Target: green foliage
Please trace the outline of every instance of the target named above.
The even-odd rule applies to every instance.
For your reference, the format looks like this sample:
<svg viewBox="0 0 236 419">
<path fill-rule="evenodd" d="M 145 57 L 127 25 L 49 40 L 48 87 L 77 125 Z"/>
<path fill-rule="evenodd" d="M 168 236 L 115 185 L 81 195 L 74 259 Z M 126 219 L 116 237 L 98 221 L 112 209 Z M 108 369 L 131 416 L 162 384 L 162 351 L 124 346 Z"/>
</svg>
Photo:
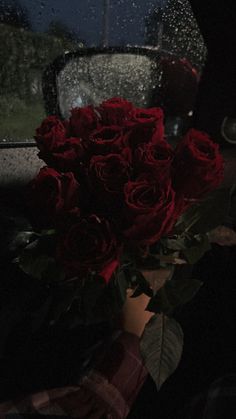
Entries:
<svg viewBox="0 0 236 419">
<path fill-rule="evenodd" d="M 54 236 L 50 230 L 49 234 L 45 234 L 41 236 L 36 240 L 35 240 L 25 247 L 18 259 L 19 267 L 27 274 L 32 277 L 36 279 L 45 281 L 47 283 L 54 282 L 52 281 L 58 282 L 62 281 L 65 277 L 62 267 L 57 264 L 53 255 Z"/>
<path fill-rule="evenodd" d="M 17 28 L 4 24 L 0 24 L 1 59 L 0 60 L 1 69 L 0 73 L 1 91 L 3 95 L 13 94 L 27 102 L 32 96 L 30 89 L 31 83 L 36 76 L 41 80 L 41 75 L 46 66 L 50 63 L 59 55 L 65 52 L 65 50 L 70 50 L 74 49 L 73 43 L 63 39 L 27 31 L 21 28 Z"/>
<path fill-rule="evenodd" d="M 98 293 L 93 305 L 88 311 L 88 318 L 90 319 L 90 323 L 95 323 L 99 321 L 107 321 L 108 319 L 112 322 L 119 314 L 126 300 L 126 292 L 129 285 L 127 278 L 122 269 L 119 269 L 113 276 L 107 286 L 105 286 L 104 281 L 100 279 L 100 292 Z M 87 301 L 84 303 L 87 304 Z"/>
<path fill-rule="evenodd" d="M 193 264 L 197 263 L 204 254 L 211 249 L 211 246 L 207 234 L 192 235 L 187 233 L 181 235 L 177 235 L 170 239 L 164 239 L 162 242 L 166 249 L 171 252 L 176 251 L 180 252 L 180 254 L 189 264 Z"/>
<path fill-rule="evenodd" d="M 231 192 L 230 189 L 226 189 L 222 188 L 215 191 L 210 194 L 202 201 L 194 203 L 179 219 L 175 226 L 172 237 L 161 240 L 162 245 L 168 255 L 169 254 L 178 251 L 181 257 L 191 264 L 195 264 L 205 253 L 211 249 L 211 247 L 207 233 L 223 223 L 226 217 L 229 212 Z"/>
<path fill-rule="evenodd" d="M 153 316 L 146 326 L 140 342 L 140 347 L 145 366 L 153 379 L 154 380 L 158 390 L 160 390 L 161 386 L 176 369 L 181 359 L 183 346 L 183 332 L 180 325 L 172 318 L 169 318 L 163 314 Z"/>
<path fill-rule="evenodd" d="M 35 128 L 40 125 L 41 122 L 46 115 L 42 101 L 38 100 L 30 104 L 21 99 L 13 100 L 11 96 L 6 95 L 4 98 L 3 102 L 2 102 L 3 96 L 0 97 L 0 103 L 4 103 L 6 101 L 10 106 L 5 108 L 3 112 L 0 113 L 0 140 L 3 138 L 9 140 L 17 141 L 29 139 L 32 140 L 35 133 Z"/>
<path fill-rule="evenodd" d="M 64 281 L 62 284 L 58 283 L 56 288 L 53 291 L 53 299 L 50 314 L 50 321 L 54 323 L 61 319 L 67 323 L 69 328 L 72 328 L 82 324 L 85 325 L 90 325 L 105 322 L 113 322 L 116 317 L 120 312 L 123 305 L 126 299 L 126 291 L 128 284 L 121 271 L 115 274 L 108 285 L 105 284 L 103 278 L 96 274 L 89 276 L 86 278 L 75 278 L 70 281 Z"/>
<path fill-rule="evenodd" d="M 0 7 L 0 23 L 4 23 L 10 25 L 14 27 L 23 28 L 27 30 L 31 30 L 31 25 L 27 10 L 27 9 L 23 7 L 19 4 L 17 0 L 15 0 L 12 4 L 8 1 L 1 0 Z"/>
<path fill-rule="evenodd" d="M 150 263 L 150 259 L 148 258 L 142 260 L 146 260 L 146 264 L 142 264 L 142 269 L 139 265 L 136 256 L 133 256 L 133 261 L 131 258 L 128 263 L 121 265 L 121 271 L 120 269 L 121 274 L 124 279 L 125 283 L 124 290 L 125 288 L 125 300 L 126 298 L 126 292 L 127 288 L 131 288 L 135 290 L 131 298 L 137 297 L 143 293 L 150 297 L 153 297 L 153 292 L 148 282 L 142 273 L 141 269 L 145 270 L 146 269 L 152 270 L 153 269 L 157 269 L 157 263 L 160 267 L 159 259 L 155 261 L 155 268 L 152 268 L 153 264 L 152 258 Z"/>
<path fill-rule="evenodd" d="M 200 234 L 194 236 L 189 244 L 182 252 L 185 258 L 189 264 L 194 264 L 198 262 L 205 253 L 211 249 L 211 246 L 209 242 L 208 236 L 205 234 Z"/>
<path fill-rule="evenodd" d="M 194 279 L 180 279 L 178 280 L 166 281 L 165 285 L 160 289 L 150 301 L 146 309 L 151 312 L 168 314 L 168 315 L 172 314 L 175 308 L 188 302 L 194 297 L 199 290 L 203 283 L 198 280 Z"/>
<path fill-rule="evenodd" d="M 66 25 L 62 22 L 58 20 L 55 20 L 51 21 L 48 28 L 47 33 L 49 36 L 53 36 L 57 38 L 61 39 L 65 42 L 70 42 L 68 43 L 76 44 L 80 42 L 75 32 L 73 31 Z"/>
<path fill-rule="evenodd" d="M 76 43 L 71 40 L 32 32 L 6 24 L 0 24 L 0 41 L 1 45 L 0 68 L 0 83 L 1 87 L 0 106 L 0 138 L 19 140 L 26 139 L 32 139 L 36 128 L 45 116 L 42 94 L 42 74 L 47 65 L 53 61 L 57 56 L 62 54 L 67 50 L 72 50 L 76 48 Z"/>
<path fill-rule="evenodd" d="M 148 296 L 148 297 L 152 297 L 153 296 L 153 292 L 148 282 L 140 271 L 136 271 L 136 275 L 135 277 L 137 285 L 137 286 L 134 292 L 131 297 L 132 298 L 138 297 L 139 295 L 144 294 Z"/>
<path fill-rule="evenodd" d="M 179 234 L 188 233 L 194 235 L 200 234 L 204 234 L 208 232 L 214 228 L 222 224 L 225 218 L 228 213 L 230 204 L 230 189 L 221 188 L 211 193 L 203 200 L 194 204 L 181 216 L 176 224 L 174 233 Z"/>
</svg>

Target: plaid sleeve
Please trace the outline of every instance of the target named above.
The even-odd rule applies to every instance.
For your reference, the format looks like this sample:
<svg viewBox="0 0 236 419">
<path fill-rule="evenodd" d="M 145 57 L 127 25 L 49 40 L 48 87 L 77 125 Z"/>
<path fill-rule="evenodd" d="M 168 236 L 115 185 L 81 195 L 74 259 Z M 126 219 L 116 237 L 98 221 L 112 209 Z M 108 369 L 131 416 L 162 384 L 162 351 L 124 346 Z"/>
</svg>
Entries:
<svg viewBox="0 0 236 419">
<path fill-rule="evenodd" d="M 6 403 L 0 404 L 0 419 L 12 419 L 23 416 L 26 417 L 38 414 L 60 417 L 71 417 L 81 419 L 122 419 L 128 416 L 130 408 L 147 376 L 147 373 L 142 363 L 139 351 L 139 339 L 135 336 L 125 332 L 118 335 L 113 341 L 108 351 L 104 351 L 102 355 L 98 356 L 95 367 L 88 375 L 83 378 L 78 386 L 52 389 L 28 396 L 19 400 L 10 401 Z"/>
</svg>

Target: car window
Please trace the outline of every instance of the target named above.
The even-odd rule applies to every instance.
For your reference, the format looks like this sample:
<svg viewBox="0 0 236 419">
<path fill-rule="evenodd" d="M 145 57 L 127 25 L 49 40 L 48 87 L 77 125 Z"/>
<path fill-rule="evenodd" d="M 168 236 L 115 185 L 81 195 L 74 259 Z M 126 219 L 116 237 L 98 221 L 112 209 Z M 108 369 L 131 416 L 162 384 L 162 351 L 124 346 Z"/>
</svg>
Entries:
<svg viewBox="0 0 236 419">
<path fill-rule="evenodd" d="M 49 0 L 45 1 L 33 0 L 2 0 L 0 4 L 0 38 L 1 42 L 0 91 L 0 144 L 5 145 L 14 142 L 32 143 L 34 131 L 45 115 L 45 110 L 42 92 L 42 74 L 46 67 L 58 56 L 66 52 L 85 48 L 109 46 L 117 47 L 126 46 L 143 46 L 165 52 L 171 52 L 185 62 L 166 62 L 163 68 L 165 72 L 169 89 L 165 90 L 165 95 L 175 90 L 175 78 L 183 74 L 183 68 L 189 65 L 200 73 L 206 54 L 206 50 L 188 1 L 184 0 L 144 0 L 71 0 L 67 2 L 60 0 Z M 173 106 L 172 113 L 176 113 L 175 108 L 188 100 L 189 95 L 181 95 L 177 92 L 174 101 L 178 104 Z M 170 94 L 170 105 L 174 102 Z M 190 96 L 194 94 L 194 89 Z"/>
</svg>

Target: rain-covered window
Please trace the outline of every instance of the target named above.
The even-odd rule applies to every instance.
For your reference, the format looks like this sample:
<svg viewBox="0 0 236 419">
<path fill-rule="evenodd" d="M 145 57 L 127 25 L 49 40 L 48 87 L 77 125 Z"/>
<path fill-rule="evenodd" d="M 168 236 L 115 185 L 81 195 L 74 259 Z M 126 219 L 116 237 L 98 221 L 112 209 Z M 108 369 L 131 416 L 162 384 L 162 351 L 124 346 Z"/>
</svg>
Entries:
<svg viewBox="0 0 236 419">
<path fill-rule="evenodd" d="M 155 53 L 162 64 L 154 68 L 160 91 L 164 89 L 166 111 L 174 116 L 182 108 L 187 113 L 191 110 L 197 83 L 206 54 L 204 44 L 189 4 L 187 0 L 73 0 L 66 2 L 62 0 L 49 0 L 45 1 L 35 0 L 0 0 L 0 38 L 1 42 L 0 75 L 0 142 L 32 140 L 35 128 L 45 115 L 45 105 L 42 92 L 42 80 L 45 68 L 59 56 L 69 51 L 82 50 L 90 48 L 139 46 Z M 136 85 L 136 101 L 147 106 L 145 92 L 152 81 L 149 77 L 150 65 L 145 56 L 139 57 L 135 54 L 128 56 L 111 56 L 110 61 L 102 54 L 86 63 L 86 56 L 79 63 L 79 72 L 74 61 L 57 79 L 62 82 L 66 76 L 67 83 L 60 93 L 61 108 L 65 107 L 69 89 L 89 75 L 94 87 L 86 87 L 84 95 L 75 97 L 78 105 L 102 99 L 107 95 L 116 95 L 129 96 L 129 89 Z M 96 90 L 101 84 L 103 69 L 110 73 L 111 77 L 108 92 Z M 146 69 L 141 73 L 138 68 Z M 122 86 L 121 92 L 118 86 Z"/>
</svg>

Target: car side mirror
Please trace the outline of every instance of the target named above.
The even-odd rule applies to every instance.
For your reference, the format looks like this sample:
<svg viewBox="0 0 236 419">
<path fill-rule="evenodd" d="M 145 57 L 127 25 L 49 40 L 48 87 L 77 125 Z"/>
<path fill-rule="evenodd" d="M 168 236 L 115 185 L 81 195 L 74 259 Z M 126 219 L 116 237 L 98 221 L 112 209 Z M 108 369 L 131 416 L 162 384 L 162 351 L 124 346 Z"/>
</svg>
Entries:
<svg viewBox="0 0 236 419">
<path fill-rule="evenodd" d="M 78 106 L 84 106 L 92 104 L 96 105 L 107 98 L 114 97 L 123 97 L 132 102 L 137 106 L 144 107 L 148 107 L 158 105 L 158 89 L 161 76 L 160 61 L 160 56 L 159 52 L 150 51 L 144 48 L 107 48 L 103 49 L 88 49 L 66 54 L 58 58 L 45 72 L 43 82 L 43 88 L 47 111 L 49 114 L 56 113 L 65 118 L 69 116 L 70 108 Z"/>
</svg>

